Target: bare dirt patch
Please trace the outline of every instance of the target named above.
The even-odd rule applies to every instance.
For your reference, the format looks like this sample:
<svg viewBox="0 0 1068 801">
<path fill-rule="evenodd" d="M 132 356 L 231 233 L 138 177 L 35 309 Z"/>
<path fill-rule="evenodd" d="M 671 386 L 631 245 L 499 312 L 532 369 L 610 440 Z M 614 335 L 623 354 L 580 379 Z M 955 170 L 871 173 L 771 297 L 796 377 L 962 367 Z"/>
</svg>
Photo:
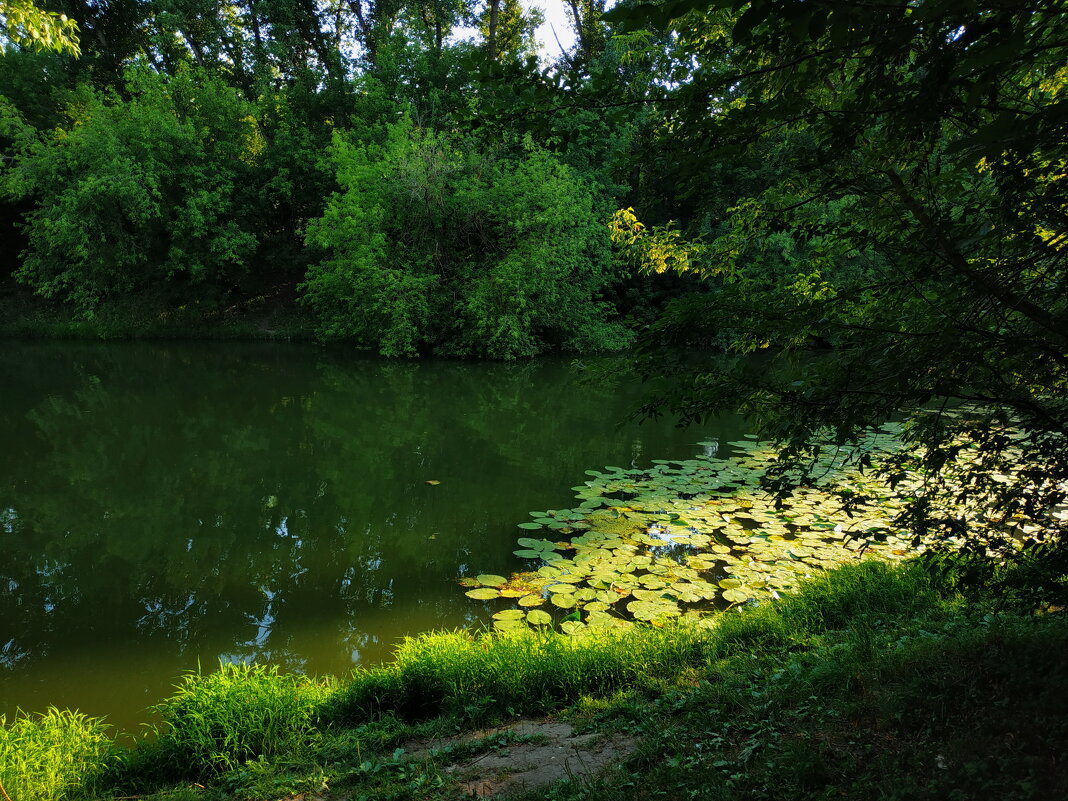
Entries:
<svg viewBox="0 0 1068 801">
<path fill-rule="evenodd" d="M 487 740 L 485 752 L 447 766 L 443 769 L 456 777 L 460 791 L 472 797 L 488 798 L 516 790 L 542 787 L 561 780 L 590 777 L 623 760 L 636 749 L 636 740 L 623 735 L 577 734 L 567 722 L 548 720 L 521 720 L 507 726 L 482 730 L 456 737 L 427 742 L 409 744 L 409 759 L 427 759 L 437 750 L 460 744 L 468 744 L 477 748 L 480 740 Z M 507 742 L 510 737 L 524 738 L 518 742 Z"/>
</svg>

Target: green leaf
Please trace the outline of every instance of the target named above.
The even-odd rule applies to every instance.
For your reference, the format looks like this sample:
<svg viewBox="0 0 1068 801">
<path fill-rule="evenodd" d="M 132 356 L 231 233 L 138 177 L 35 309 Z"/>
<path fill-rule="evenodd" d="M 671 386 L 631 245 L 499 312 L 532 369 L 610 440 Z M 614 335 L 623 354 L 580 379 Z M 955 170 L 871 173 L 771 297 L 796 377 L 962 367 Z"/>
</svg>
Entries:
<svg viewBox="0 0 1068 801">
<path fill-rule="evenodd" d="M 728 589 L 723 592 L 723 598 L 733 604 L 742 603 L 750 599 L 750 595 L 742 589 L 732 588 L 733 589 Z"/>
<path fill-rule="evenodd" d="M 524 618 L 525 614 L 522 610 L 514 609 L 506 609 L 495 613 L 492 617 L 499 620 L 508 619 L 516 620 Z"/>
<path fill-rule="evenodd" d="M 551 616 L 547 612 L 540 610 L 533 610 L 527 613 L 527 620 L 531 625 L 538 626 L 546 626 L 551 624 L 552 620 Z"/>
</svg>

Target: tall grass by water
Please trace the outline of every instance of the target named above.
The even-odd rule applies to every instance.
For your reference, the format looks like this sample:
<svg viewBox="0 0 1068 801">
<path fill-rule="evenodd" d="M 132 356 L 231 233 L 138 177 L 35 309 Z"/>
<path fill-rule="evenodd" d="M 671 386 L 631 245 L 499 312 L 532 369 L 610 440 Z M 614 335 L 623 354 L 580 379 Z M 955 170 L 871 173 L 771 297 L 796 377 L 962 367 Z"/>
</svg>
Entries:
<svg viewBox="0 0 1068 801">
<path fill-rule="evenodd" d="M 942 585 L 917 563 L 895 567 L 868 561 L 824 573 L 806 582 L 796 595 L 720 615 L 709 628 L 691 622 L 603 631 L 575 637 L 553 632 L 435 632 L 404 640 L 389 663 L 356 671 L 345 680 L 319 679 L 284 673 L 271 666 L 225 665 L 215 672 L 185 675 L 172 697 L 157 707 L 163 721 L 154 740 L 122 752 L 111 747 L 101 722 L 54 710 L 41 717 L 21 716 L 2 728 L 0 774 L 13 801 L 47 801 L 84 796 L 101 783 L 120 795 L 139 794 L 174 782 L 209 781 L 247 766 L 314 756 L 329 739 L 384 718 L 412 722 L 446 715 L 460 726 L 519 715 L 555 712 L 582 699 L 608 697 L 621 689 L 653 697 L 673 686 L 702 686 L 707 697 L 730 706 L 739 690 L 732 676 L 737 670 L 776 670 L 788 662 L 808 676 L 809 692 L 848 685 L 879 654 L 913 638 L 919 643 L 946 620 L 964 620 L 960 593 Z"/>
<path fill-rule="evenodd" d="M 39 716 L 19 713 L 9 722 L 0 714 L 0 783 L 6 796 L 14 801 L 58 801 L 89 789 L 108 765 L 114 753 L 114 747 L 105 724 L 100 720 L 75 712 L 51 708 Z"/>
<path fill-rule="evenodd" d="M 331 720 L 352 723 L 384 711 L 410 720 L 442 714 L 455 714 L 476 719 L 487 714 L 536 714 L 551 711 L 585 694 L 610 692 L 621 687 L 651 682 L 704 662 L 708 632 L 692 626 L 672 625 L 660 629 L 644 627 L 629 631 L 608 629 L 576 638 L 553 632 L 520 631 L 506 634 L 479 634 L 463 631 L 430 633 L 405 640 L 388 665 L 357 672 L 350 683 L 337 693 L 324 712 Z"/>
<path fill-rule="evenodd" d="M 126 779 L 137 774 L 154 775 L 162 779 L 174 777 L 207 778 L 233 769 L 252 760 L 269 759 L 282 755 L 302 755 L 319 740 L 318 711 L 335 691 L 334 679 L 318 679 L 280 671 L 276 666 L 225 663 L 213 673 L 191 673 L 182 677 L 173 695 L 155 708 L 164 722 L 158 727 L 154 740 L 127 754 L 115 775 Z"/>
</svg>

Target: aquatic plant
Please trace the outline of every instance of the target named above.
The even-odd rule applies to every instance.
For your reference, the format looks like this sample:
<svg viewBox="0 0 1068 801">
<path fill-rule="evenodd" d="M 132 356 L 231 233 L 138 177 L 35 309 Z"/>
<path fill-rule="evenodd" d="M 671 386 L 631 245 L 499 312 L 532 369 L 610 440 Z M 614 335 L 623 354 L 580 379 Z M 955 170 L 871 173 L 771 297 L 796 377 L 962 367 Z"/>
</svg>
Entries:
<svg viewBox="0 0 1068 801">
<path fill-rule="evenodd" d="M 935 541 L 905 529 L 897 518 L 925 482 L 921 471 L 902 471 L 890 478 L 871 468 L 901 449 L 901 425 L 887 424 L 849 451 L 825 446 L 787 494 L 772 492 L 764 481 L 776 467 L 776 450 L 754 438 L 728 443 L 729 454 L 719 458 L 716 443 L 702 443 L 704 455 L 684 461 L 655 460 L 649 468 L 587 470 L 590 479 L 574 489 L 579 503 L 574 508 L 531 512 L 532 520 L 518 524 L 525 534 L 514 554 L 531 562 L 531 569 L 508 578 L 494 575 L 464 579 L 468 596 L 483 601 L 510 599 L 516 605 L 493 613 L 494 628 L 503 631 L 558 622 L 562 630 L 575 635 L 602 628 L 625 628 L 640 620 L 658 625 L 672 618 L 693 618 L 710 628 L 709 613 L 776 597 L 824 570 L 870 557 L 893 562 L 923 551 Z M 981 540 L 984 530 L 1004 532 L 1004 520 L 971 514 L 969 537 Z M 966 500 L 941 498 L 950 513 L 963 511 Z M 953 546 L 960 541 L 941 539 L 937 542 Z"/>
</svg>

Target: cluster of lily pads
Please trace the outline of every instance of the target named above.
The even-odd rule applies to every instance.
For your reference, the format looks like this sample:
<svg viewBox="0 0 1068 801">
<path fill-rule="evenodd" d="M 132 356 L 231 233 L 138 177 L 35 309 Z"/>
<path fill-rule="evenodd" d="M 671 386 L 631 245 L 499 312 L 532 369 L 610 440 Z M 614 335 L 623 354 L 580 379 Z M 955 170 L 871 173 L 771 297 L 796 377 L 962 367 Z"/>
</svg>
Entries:
<svg viewBox="0 0 1068 801">
<path fill-rule="evenodd" d="M 673 617 L 697 618 L 701 625 L 712 625 L 708 613 L 777 596 L 814 572 L 861 558 L 901 559 L 917 551 L 913 537 L 893 521 L 922 481 L 922 475 L 898 476 L 893 489 L 872 470 L 862 470 L 857 456 L 864 451 L 871 460 L 900 447 L 900 427 L 890 423 L 847 452 L 827 448 L 815 461 L 805 483 L 783 498 L 761 488 L 761 479 L 777 457 L 771 445 L 750 439 L 729 443 L 731 456 L 716 458 L 716 443 L 703 443 L 706 455 L 683 461 L 657 460 L 648 468 L 587 471 L 591 479 L 574 489 L 579 503 L 571 509 L 531 512 L 532 520 L 518 525 L 530 534 L 519 539 L 515 555 L 531 561 L 529 569 L 509 576 L 485 575 L 460 580 L 470 597 L 481 601 L 504 600 L 514 605 L 492 615 L 497 630 L 547 626 L 558 620 L 561 629 L 575 635 L 596 627 L 626 627 L 639 620 L 659 624 Z"/>
</svg>

